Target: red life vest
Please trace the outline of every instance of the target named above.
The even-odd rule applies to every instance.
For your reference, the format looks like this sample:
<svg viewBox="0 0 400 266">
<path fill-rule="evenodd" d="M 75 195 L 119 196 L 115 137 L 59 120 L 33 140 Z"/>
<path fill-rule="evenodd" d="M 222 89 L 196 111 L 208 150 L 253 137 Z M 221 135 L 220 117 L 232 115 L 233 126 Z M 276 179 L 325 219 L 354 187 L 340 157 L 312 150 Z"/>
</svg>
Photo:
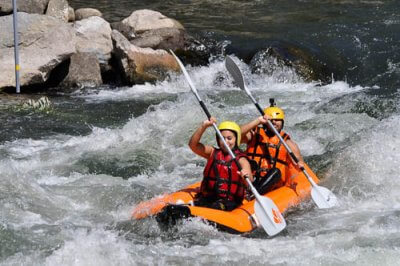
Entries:
<svg viewBox="0 0 400 266">
<path fill-rule="evenodd" d="M 216 197 L 216 199 L 226 199 L 230 201 L 234 201 L 241 203 L 245 194 L 245 186 L 243 178 L 238 173 L 239 169 L 235 160 L 228 154 L 224 154 L 221 149 L 214 149 L 214 150 L 209 159 L 204 170 L 204 177 L 200 189 L 201 195 L 205 197 Z M 234 152 L 237 159 L 245 156 L 238 148 Z"/>
<path fill-rule="evenodd" d="M 257 127 L 256 131 L 247 147 L 246 153 L 249 158 L 256 161 L 259 167 L 259 172 L 255 175 L 264 176 L 269 169 L 274 168 L 279 168 L 282 174 L 282 178 L 285 178 L 285 171 L 289 161 L 289 155 L 286 149 L 282 144 L 277 136 L 274 135 L 270 138 L 261 127 Z M 289 135 L 283 131 L 281 131 L 280 134 L 285 141 L 290 139 Z"/>
</svg>

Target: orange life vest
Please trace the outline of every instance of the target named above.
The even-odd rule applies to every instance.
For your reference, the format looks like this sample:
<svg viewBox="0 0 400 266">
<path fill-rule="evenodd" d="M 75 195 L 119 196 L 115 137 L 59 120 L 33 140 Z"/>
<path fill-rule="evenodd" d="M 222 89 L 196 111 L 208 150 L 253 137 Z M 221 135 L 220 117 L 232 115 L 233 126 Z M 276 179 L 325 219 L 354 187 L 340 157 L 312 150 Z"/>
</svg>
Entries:
<svg viewBox="0 0 400 266">
<path fill-rule="evenodd" d="M 256 131 L 247 147 L 246 153 L 249 159 L 256 161 L 259 167 L 258 171 L 254 174 L 261 177 L 265 176 L 268 170 L 275 167 L 280 169 L 282 178 L 283 178 L 282 182 L 285 182 L 286 174 L 286 170 L 289 160 L 289 155 L 286 149 L 280 141 L 278 137 L 276 136 L 269 137 L 261 127 L 257 127 Z M 285 141 L 290 139 L 289 135 L 283 131 L 281 131 L 280 134 Z"/>
<path fill-rule="evenodd" d="M 242 202 L 245 194 L 245 187 L 243 178 L 238 173 L 239 169 L 236 161 L 228 154 L 224 154 L 221 149 L 214 149 L 214 150 L 209 159 L 204 170 L 204 177 L 200 189 L 201 195 L 205 197 L 214 197 L 217 199 L 226 199 L 230 201 Z M 246 155 L 237 148 L 234 152 L 237 159 L 238 160 Z"/>
</svg>

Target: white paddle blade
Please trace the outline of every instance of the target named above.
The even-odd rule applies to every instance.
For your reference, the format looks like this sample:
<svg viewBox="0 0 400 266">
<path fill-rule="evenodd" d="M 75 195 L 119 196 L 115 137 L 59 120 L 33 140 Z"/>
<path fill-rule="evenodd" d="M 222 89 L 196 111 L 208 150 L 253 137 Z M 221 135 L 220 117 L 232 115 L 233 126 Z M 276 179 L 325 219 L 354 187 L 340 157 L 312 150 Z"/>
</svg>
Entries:
<svg viewBox="0 0 400 266">
<path fill-rule="evenodd" d="M 259 222 L 268 235 L 273 236 L 277 234 L 283 230 L 286 226 L 286 222 L 279 210 L 276 206 L 271 199 L 265 197 L 261 197 L 254 203 L 254 208 L 256 216 Z M 261 202 L 257 201 L 260 200 Z"/>
<path fill-rule="evenodd" d="M 312 198 L 318 207 L 322 209 L 326 208 L 330 208 L 335 206 L 339 203 L 335 195 L 329 190 L 327 188 L 315 185 L 311 190 L 311 194 Z"/>
</svg>

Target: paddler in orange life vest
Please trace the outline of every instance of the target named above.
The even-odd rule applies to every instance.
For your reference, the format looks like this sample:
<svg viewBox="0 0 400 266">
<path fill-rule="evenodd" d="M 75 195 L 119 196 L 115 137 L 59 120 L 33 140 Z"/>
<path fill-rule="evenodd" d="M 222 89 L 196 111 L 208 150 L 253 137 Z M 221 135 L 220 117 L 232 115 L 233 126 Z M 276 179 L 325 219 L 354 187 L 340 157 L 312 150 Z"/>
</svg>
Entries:
<svg viewBox="0 0 400 266">
<path fill-rule="evenodd" d="M 292 163 L 298 167 L 304 167 L 304 162 L 297 144 L 291 139 L 289 135 L 282 130 L 285 116 L 284 111 L 280 108 L 275 106 L 274 99 L 270 99 L 270 107 L 264 109 L 264 115 L 242 126 L 241 125 L 242 137 L 242 143 L 247 143 L 247 148 L 246 153 L 251 163 L 255 179 L 254 184 L 260 194 L 264 194 L 279 187 L 286 185 L 290 186 L 290 181 L 287 175 L 288 165 Z M 299 160 L 297 164 L 294 162 L 284 146 L 279 139 L 269 127 L 266 120 L 269 119 L 274 127 L 280 134 L 289 147 L 291 148 L 294 154 Z"/>
<path fill-rule="evenodd" d="M 244 177 L 247 176 L 253 182 L 251 168 L 245 154 L 240 151 L 238 147 L 240 143 L 241 133 L 239 124 L 229 121 L 224 121 L 218 127 L 221 133 L 229 147 L 234 153 L 237 160 L 233 160 L 229 153 L 224 146 L 223 142 L 216 135 L 218 147 L 203 144 L 199 141 L 206 129 L 216 122 L 215 118 L 211 116 L 212 119 L 203 121 L 201 125 L 193 134 L 189 142 L 189 146 L 193 152 L 207 160 L 203 175 L 203 179 L 201 183 L 200 191 L 197 195 L 194 202 L 195 206 L 201 206 L 228 211 L 232 210 L 241 204 L 244 198 L 247 185 Z M 239 172 L 237 162 L 243 170 Z"/>
</svg>

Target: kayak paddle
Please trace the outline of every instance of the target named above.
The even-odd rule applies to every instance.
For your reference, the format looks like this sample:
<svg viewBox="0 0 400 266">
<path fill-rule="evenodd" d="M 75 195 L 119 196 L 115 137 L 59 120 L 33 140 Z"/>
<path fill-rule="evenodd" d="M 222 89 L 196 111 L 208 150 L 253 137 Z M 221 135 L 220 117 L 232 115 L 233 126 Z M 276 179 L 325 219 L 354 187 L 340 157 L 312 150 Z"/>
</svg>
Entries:
<svg viewBox="0 0 400 266">
<path fill-rule="evenodd" d="M 332 192 L 326 188 L 321 186 L 318 186 L 312 178 L 311 178 L 303 166 L 299 169 L 301 169 L 308 180 L 312 186 L 311 194 L 312 198 L 316 204 L 320 208 L 330 208 L 334 206 L 338 203 L 336 196 Z M 248 96 L 252 101 L 255 105 L 259 112 L 264 116 L 264 112 L 263 110 L 247 88 L 245 84 L 244 79 L 242 73 L 237 65 L 233 60 L 233 59 L 227 56 L 225 61 L 225 65 L 227 69 L 240 89 L 245 91 Z M 291 149 L 283 139 L 282 137 L 272 124 L 270 120 L 267 121 L 269 126 L 285 147 L 292 158 L 296 163 L 299 161 Z"/>
<path fill-rule="evenodd" d="M 246 181 L 250 188 L 256 199 L 256 203 L 254 204 L 254 208 L 257 219 L 268 235 L 272 236 L 277 234 L 283 230 L 286 226 L 286 222 L 283 217 L 275 203 L 270 199 L 266 197 L 260 195 L 254 187 L 250 180 L 246 176 Z M 206 114 L 209 120 L 211 117 L 209 111 L 200 97 L 191 79 L 184 66 L 178 57 L 170 50 L 171 54 L 174 56 L 182 71 L 192 91 L 196 97 L 200 104 L 203 110 Z M 236 160 L 236 157 L 227 144 L 216 124 L 213 122 L 213 126 L 218 136 L 222 141 L 225 147 L 228 151 L 231 157 Z M 241 170 L 241 166 L 237 160 L 238 169 Z"/>
</svg>

